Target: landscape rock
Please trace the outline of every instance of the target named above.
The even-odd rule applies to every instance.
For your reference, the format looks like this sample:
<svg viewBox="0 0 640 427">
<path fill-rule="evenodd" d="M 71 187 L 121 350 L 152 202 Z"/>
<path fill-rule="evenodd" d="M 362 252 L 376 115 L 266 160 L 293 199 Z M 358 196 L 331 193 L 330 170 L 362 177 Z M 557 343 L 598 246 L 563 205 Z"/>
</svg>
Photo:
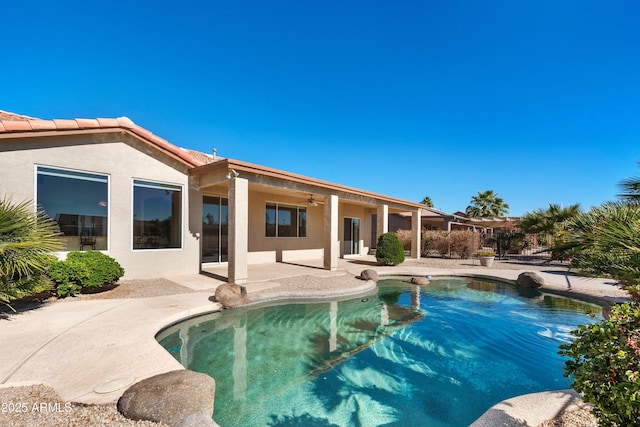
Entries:
<svg viewBox="0 0 640 427">
<path fill-rule="evenodd" d="M 237 307 L 243 305 L 247 303 L 247 296 L 246 287 L 235 284 L 223 284 L 218 287 L 215 292 L 215 299 L 226 308 L 232 308 Z"/>
<path fill-rule="evenodd" d="M 360 277 L 361 280 L 368 280 L 377 281 L 379 280 L 379 276 L 377 272 L 377 271 L 370 269 L 366 269 L 361 272 Z"/>
<path fill-rule="evenodd" d="M 210 415 L 201 412 L 197 412 L 189 415 L 176 423 L 173 427 L 220 427 L 217 423 L 216 424 Z"/>
<path fill-rule="evenodd" d="M 421 286 L 425 286 L 430 284 L 430 280 L 425 277 L 412 277 L 409 281 L 409 283 Z"/>
<path fill-rule="evenodd" d="M 518 277 L 516 283 L 520 286 L 526 288 L 537 288 L 543 286 L 545 283 L 544 278 L 538 274 L 534 272 L 522 272 Z"/>
<path fill-rule="evenodd" d="M 146 420 L 174 425 L 194 413 L 208 414 L 210 419 L 213 414 L 213 409 L 215 389 L 215 381 L 208 375 L 187 370 L 177 370 L 151 377 L 137 383 L 128 388 L 117 402 L 117 410 L 127 418 L 135 420 Z"/>
</svg>

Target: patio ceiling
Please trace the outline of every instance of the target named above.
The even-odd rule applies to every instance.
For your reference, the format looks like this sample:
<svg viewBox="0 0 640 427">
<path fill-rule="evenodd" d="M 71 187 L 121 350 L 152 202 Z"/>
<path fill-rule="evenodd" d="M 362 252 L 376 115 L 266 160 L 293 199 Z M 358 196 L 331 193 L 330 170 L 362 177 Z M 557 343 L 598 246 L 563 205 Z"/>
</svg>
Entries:
<svg viewBox="0 0 640 427">
<path fill-rule="evenodd" d="M 374 193 L 330 182 L 250 163 L 229 159 L 221 159 L 216 162 L 190 169 L 190 175 L 197 178 L 197 186 L 204 191 L 208 188 L 226 191 L 227 174 L 233 169 L 242 177 L 248 179 L 251 190 L 283 195 L 300 198 L 301 202 L 306 201 L 312 195 L 315 200 L 322 202 L 325 196 L 336 195 L 343 201 L 348 201 L 349 203 L 373 208 L 381 204 L 388 204 L 390 212 L 398 212 L 422 208 L 421 204 Z"/>
</svg>

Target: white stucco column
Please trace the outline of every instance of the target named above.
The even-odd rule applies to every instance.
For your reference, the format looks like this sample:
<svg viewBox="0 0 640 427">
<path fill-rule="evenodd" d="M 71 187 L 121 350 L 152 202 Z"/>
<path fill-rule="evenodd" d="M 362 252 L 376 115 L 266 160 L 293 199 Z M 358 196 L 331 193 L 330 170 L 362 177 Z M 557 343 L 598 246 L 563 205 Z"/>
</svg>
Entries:
<svg viewBox="0 0 640 427">
<path fill-rule="evenodd" d="M 248 258 L 248 180 L 243 178 L 235 177 L 230 180 L 228 189 L 229 203 L 229 224 L 228 237 L 229 241 L 228 268 L 228 283 L 242 284 L 246 282 L 248 277 L 247 256 Z"/>
<path fill-rule="evenodd" d="M 326 197 L 325 196 L 324 213 L 324 229 L 323 233 L 324 255 L 324 268 L 328 270 L 334 271 L 338 269 L 339 249 L 339 243 L 338 232 L 339 228 L 338 209 L 338 195 L 331 195 Z"/>
<path fill-rule="evenodd" d="M 337 349 L 337 325 L 338 305 L 338 301 L 330 301 L 330 324 L 329 347 L 329 351 L 332 352 Z"/>
<path fill-rule="evenodd" d="M 411 257 L 414 258 L 419 259 L 421 254 L 421 210 L 417 210 L 412 213 L 412 222 L 411 220 L 412 228 L 412 239 Z"/>
<path fill-rule="evenodd" d="M 247 329 L 246 322 L 242 322 L 241 325 L 234 326 L 234 355 L 232 371 L 233 381 L 233 393 L 236 400 L 245 397 L 247 386 L 247 348 L 246 344 L 247 340 Z"/>
<path fill-rule="evenodd" d="M 388 205 L 380 205 L 377 207 L 376 232 L 376 240 L 375 244 L 377 244 L 377 239 L 379 239 L 382 234 L 388 232 Z"/>
</svg>

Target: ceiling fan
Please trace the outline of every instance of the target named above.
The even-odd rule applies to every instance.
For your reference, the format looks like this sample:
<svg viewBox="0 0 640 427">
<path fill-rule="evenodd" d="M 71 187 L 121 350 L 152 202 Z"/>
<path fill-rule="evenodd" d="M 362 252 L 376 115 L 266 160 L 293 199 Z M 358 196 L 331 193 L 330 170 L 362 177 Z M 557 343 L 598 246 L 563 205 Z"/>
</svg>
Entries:
<svg viewBox="0 0 640 427">
<path fill-rule="evenodd" d="M 307 203 L 311 206 L 317 206 L 323 204 L 324 204 L 324 202 L 314 199 L 312 194 L 309 195 L 311 196 L 307 199 Z"/>
</svg>

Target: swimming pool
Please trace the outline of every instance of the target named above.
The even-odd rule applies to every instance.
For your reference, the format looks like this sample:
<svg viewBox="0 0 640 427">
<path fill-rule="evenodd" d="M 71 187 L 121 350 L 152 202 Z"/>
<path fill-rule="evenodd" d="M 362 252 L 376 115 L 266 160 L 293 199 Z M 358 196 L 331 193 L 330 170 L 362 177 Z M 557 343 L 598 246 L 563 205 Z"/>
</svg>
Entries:
<svg viewBox="0 0 640 427">
<path fill-rule="evenodd" d="M 579 325 L 601 319 L 601 308 L 596 305 L 530 290 L 524 291 L 500 282 L 465 278 L 436 278 L 427 286 L 419 287 L 397 279 L 380 280 L 377 294 L 362 298 L 316 303 L 249 306 L 194 318 L 169 328 L 158 335 L 158 341 L 186 368 L 211 375 L 216 381 L 214 419 L 222 426 L 345 426 L 350 425 L 373 426 L 467 426 L 500 400 L 527 393 L 568 388 L 571 382 L 563 376 L 564 359 L 557 354 L 559 343 L 570 339 L 570 331 Z"/>
</svg>

